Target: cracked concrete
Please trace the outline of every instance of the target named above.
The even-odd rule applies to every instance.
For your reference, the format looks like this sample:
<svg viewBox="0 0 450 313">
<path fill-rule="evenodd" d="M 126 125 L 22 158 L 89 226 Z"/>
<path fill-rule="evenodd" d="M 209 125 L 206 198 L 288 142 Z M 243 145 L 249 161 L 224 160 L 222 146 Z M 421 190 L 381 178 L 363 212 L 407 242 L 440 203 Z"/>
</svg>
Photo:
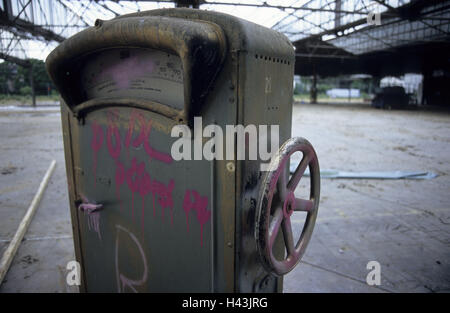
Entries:
<svg viewBox="0 0 450 313">
<path fill-rule="evenodd" d="M 295 104 L 293 110 L 293 135 L 307 138 L 314 146 L 318 155 L 321 168 L 354 171 L 425 170 L 440 174 L 437 178 L 429 180 L 400 180 L 322 179 L 320 210 L 312 239 L 301 264 L 285 277 L 284 292 L 450 292 L 450 114 L 443 112 L 407 111 L 383 111 L 356 105 L 321 105 Z M 77 292 L 76 288 L 67 286 L 65 279 L 67 273 L 66 264 L 74 258 L 65 173 L 61 129 L 59 113 L 53 107 L 52 112 L 46 111 L 0 112 L 1 150 L 0 168 L 0 254 L 4 251 L 24 214 L 51 160 L 56 158 L 57 166 L 40 205 L 2 286 L 0 292 Z M 374 260 L 381 264 L 381 286 L 366 285 L 367 263 Z M 299 234 L 303 216 L 295 212 L 294 230 Z M 306 177 L 297 191 L 298 195 L 308 194 Z"/>
<path fill-rule="evenodd" d="M 356 179 L 322 179 L 320 209 L 313 237 L 301 264 L 285 277 L 284 292 L 450 292 L 450 197 L 448 193 L 450 189 L 450 115 L 445 112 L 403 111 L 384 111 L 356 105 L 294 105 L 293 136 L 304 136 L 314 145 L 318 155 L 321 168 L 349 171 L 383 171 L 404 170 L 433 171 L 441 176 L 430 180 L 378 180 Z M 381 264 L 381 286 L 371 286 L 366 285 L 367 263 L 373 260 Z M 306 181 L 301 185 L 306 189 Z"/>
</svg>

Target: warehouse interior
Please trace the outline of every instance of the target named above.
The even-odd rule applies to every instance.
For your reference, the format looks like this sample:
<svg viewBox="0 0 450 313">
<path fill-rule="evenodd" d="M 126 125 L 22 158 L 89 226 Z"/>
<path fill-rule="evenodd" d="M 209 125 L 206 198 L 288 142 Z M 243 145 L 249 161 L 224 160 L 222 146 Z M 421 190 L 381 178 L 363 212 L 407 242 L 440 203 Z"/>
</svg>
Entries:
<svg viewBox="0 0 450 313">
<path fill-rule="evenodd" d="M 321 168 L 321 196 L 318 216 L 311 241 L 298 266 L 284 277 L 283 292 L 388 292 L 450 292 L 450 114 L 450 0 L 242 0 L 159 0 L 114 1 L 98 0 L 3 0 L 0 4 L 0 156 L 0 256 L 5 253 L 51 161 L 56 159 L 56 167 L 34 217 L 0 286 L 0 292 L 79 292 L 78 287 L 67 284 L 68 262 L 75 260 L 74 242 L 66 174 L 59 92 L 47 74 L 44 63 L 49 53 L 66 39 L 85 29 L 96 25 L 96 20 L 109 20 L 124 14 L 167 8 L 189 8 L 229 14 L 283 33 L 293 45 L 295 59 L 293 71 L 292 136 L 306 137 L 316 150 Z M 369 284 L 370 261 L 376 261 L 381 266 L 381 282 Z M 293 218 L 294 234 L 300 237 L 302 218 Z"/>
</svg>

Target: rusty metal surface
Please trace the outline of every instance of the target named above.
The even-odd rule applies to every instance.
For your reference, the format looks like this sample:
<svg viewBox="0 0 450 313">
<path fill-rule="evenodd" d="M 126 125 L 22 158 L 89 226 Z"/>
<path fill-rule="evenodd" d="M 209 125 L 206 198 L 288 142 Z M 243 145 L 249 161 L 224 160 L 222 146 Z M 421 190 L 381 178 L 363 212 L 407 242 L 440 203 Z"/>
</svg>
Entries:
<svg viewBox="0 0 450 313">
<path fill-rule="evenodd" d="M 205 21 L 219 25 L 225 34 L 228 46 L 228 51 L 233 52 L 245 51 L 252 52 L 258 52 L 263 55 L 272 56 L 289 56 L 289 60 L 294 63 L 295 58 L 292 44 L 286 36 L 276 31 L 230 15 L 218 12 L 191 9 L 187 8 L 178 8 L 176 9 L 161 9 L 128 14 L 117 17 L 116 19 L 126 19 L 132 17 L 148 17 L 157 16 L 172 17 L 182 19 Z"/>
<path fill-rule="evenodd" d="M 97 98 L 95 99 L 89 100 L 77 106 L 73 109 L 74 116 L 78 118 L 82 118 L 90 112 L 111 106 L 126 107 L 130 107 L 149 110 L 161 114 L 170 118 L 175 118 L 179 112 L 177 110 L 160 103 L 155 102 L 153 101 L 129 98 Z"/>
<path fill-rule="evenodd" d="M 66 173 L 67 177 L 69 201 L 72 225 L 75 254 L 76 260 L 82 264 L 83 264 L 82 252 L 82 248 L 80 240 L 80 233 L 78 216 L 76 208 L 74 206 L 78 192 L 76 179 L 75 178 L 75 161 L 76 151 L 72 150 L 74 148 L 78 149 L 78 145 L 73 146 L 73 143 L 79 142 L 76 139 L 77 134 L 75 124 L 76 126 L 76 121 L 65 103 L 62 99 L 61 104 L 61 117 L 63 136 L 65 161 L 66 163 Z M 79 287 L 80 292 L 86 292 L 85 284 L 86 282 L 85 272 L 82 268 L 81 275 L 81 284 Z"/>
<path fill-rule="evenodd" d="M 240 90 L 239 123 L 246 125 L 279 125 L 279 143 L 281 144 L 291 137 L 292 95 L 293 64 L 294 56 L 293 49 L 288 46 L 272 46 L 280 43 L 275 40 L 267 40 L 263 50 L 260 43 L 248 52 L 244 51 L 240 53 L 240 79 L 242 86 Z M 240 290 L 255 292 L 282 292 L 282 277 L 277 278 L 266 271 L 262 266 L 260 262 L 254 237 L 255 219 L 262 179 L 264 173 L 260 171 L 260 162 L 246 161 L 240 161 L 237 180 L 239 185 L 237 189 L 239 202 L 236 206 L 241 208 L 236 219 L 236 226 L 241 229 L 237 233 L 237 240 L 240 244 L 238 252 L 240 259 L 236 272 Z M 284 246 L 281 240 L 277 240 L 275 248 L 277 255 L 284 255 Z M 265 54 L 270 50 L 275 54 Z"/>
<path fill-rule="evenodd" d="M 127 15 L 100 24 L 69 39 L 48 58 L 47 67 L 68 104 L 63 103 L 62 116 L 72 218 L 77 259 L 83 264 L 83 291 L 183 291 L 274 292 L 282 290 L 282 278 L 276 278 L 265 271 L 258 257 L 254 237 L 254 220 L 261 177 L 258 161 L 230 161 L 222 160 L 173 162 L 170 166 L 149 156 L 144 146 L 137 145 L 129 157 L 125 149 L 130 119 L 137 111 L 146 122 L 152 121 L 148 138 L 153 149 L 168 155 L 173 139 L 167 134 L 173 125 L 190 121 L 190 116 L 202 116 L 204 125 L 215 124 L 225 129 L 225 125 L 272 124 L 280 125 L 280 142 L 287 140 L 291 133 L 292 88 L 294 52 L 287 38 L 276 32 L 225 14 L 187 9 L 165 9 Z M 209 72 L 213 67 L 200 68 L 195 72 L 184 69 L 184 82 L 192 92 L 185 94 L 185 108 L 180 112 L 164 103 L 132 98 L 99 98 L 85 101 L 77 78 L 91 52 L 120 47 L 163 49 L 178 54 L 183 61 L 183 66 L 190 66 L 181 52 L 199 45 L 198 36 L 206 36 L 213 44 L 206 49 L 205 54 L 214 49 L 214 73 Z M 162 227 L 162 212 L 157 202 L 154 217 L 151 189 L 139 187 L 143 197 L 134 188 L 132 183 L 116 181 L 119 161 L 128 170 L 133 167 L 133 158 L 136 166 L 141 163 L 149 176 L 167 187 L 172 178 L 175 185 L 172 196 L 173 228 L 167 223 Z M 183 203 L 187 189 L 208 198 L 206 210 L 212 214 L 203 227 L 198 223 L 190 224 L 188 235 L 184 206 L 188 212 L 189 202 Z M 77 209 L 84 197 L 91 202 L 103 204 L 103 209 L 94 217 Z M 142 125 L 138 122 L 127 146 L 140 137 Z M 197 79 L 206 70 L 211 84 L 206 85 Z M 195 36 L 188 36 L 194 26 L 198 28 Z M 195 219 L 196 213 L 191 208 L 190 219 Z M 99 144 L 99 133 L 103 133 L 103 144 Z M 282 242 L 276 248 L 282 254 Z M 120 143 L 120 153 L 113 152 Z M 203 245 L 198 241 L 203 231 Z M 120 201 L 116 189 L 119 184 Z"/>
<path fill-rule="evenodd" d="M 181 59 L 178 55 L 160 50 L 145 48 L 115 48 L 90 54 L 81 72 L 81 82 L 82 92 L 88 100 L 99 98 L 129 98 L 147 100 L 163 104 L 178 111 L 183 110 L 185 105 L 183 67 Z"/>
<path fill-rule="evenodd" d="M 46 60 L 47 70 L 66 103 L 71 107 L 75 106 L 87 100 L 85 95 L 80 92 L 73 92 L 73 88 L 81 90 L 80 68 L 84 65 L 84 58 L 89 58 L 90 54 L 101 50 L 124 47 L 128 48 L 134 47 L 158 49 L 176 54 L 182 59 L 185 81 L 185 87 L 184 94 L 186 103 L 184 109 L 178 114 L 178 120 L 186 122 L 191 115 L 191 111 L 196 105 L 200 105 L 202 98 L 206 95 L 208 90 L 219 70 L 225 56 L 226 46 L 225 36 L 220 28 L 213 23 L 160 17 L 156 17 L 116 19 L 109 21 L 97 21 L 96 26 L 87 29 L 66 40 L 51 53 Z"/>
</svg>

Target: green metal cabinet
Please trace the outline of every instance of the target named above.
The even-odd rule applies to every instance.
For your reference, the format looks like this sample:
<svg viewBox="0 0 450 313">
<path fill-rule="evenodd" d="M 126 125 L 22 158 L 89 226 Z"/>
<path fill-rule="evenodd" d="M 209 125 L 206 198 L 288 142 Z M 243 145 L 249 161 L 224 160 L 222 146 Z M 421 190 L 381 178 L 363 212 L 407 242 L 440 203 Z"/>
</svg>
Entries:
<svg viewBox="0 0 450 313">
<path fill-rule="evenodd" d="M 291 128 L 294 51 L 288 39 L 280 33 L 228 15 L 191 9 L 163 9 L 121 16 L 109 21 L 98 20 L 95 25 L 66 40 L 49 55 L 46 69 L 62 95 L 61 112 L 71 212 L 76 255 L 82 270 L 82 292 L 282 292 L 282 276 L 273 275 L 262 265 L 255 230 L 263 178 L 258 161 L 242 160 L 173 160 L 170 148 L 177 138 L 171 137 L 171 129 L 176 125 L 186 125 L 192 129 L 194 116 L 202 116 L 203 124 L 230 125 L 268 124 L 280 125 L 280 143 L 290 139 Z M 284 248 L 279 237 L 274 250 L 283 257 Z"/>
</svg>

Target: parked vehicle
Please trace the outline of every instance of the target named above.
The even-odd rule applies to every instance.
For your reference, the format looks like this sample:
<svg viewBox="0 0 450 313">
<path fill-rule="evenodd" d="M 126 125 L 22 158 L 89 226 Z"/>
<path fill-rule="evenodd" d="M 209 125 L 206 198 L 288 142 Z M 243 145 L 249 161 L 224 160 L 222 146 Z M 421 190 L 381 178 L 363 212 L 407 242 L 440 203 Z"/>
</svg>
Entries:
<svg viewBox="0 0 450 313">
<path fill-rule="evenodd" d="M 409 97 L 406 93 L 404 88 L 400 86 L 390 86 L 383 88 L 377 93 L 372 101 L 372 107 L 386 109 L 399 108 L 403 108 L 409 105 Z"/>
</svg>

